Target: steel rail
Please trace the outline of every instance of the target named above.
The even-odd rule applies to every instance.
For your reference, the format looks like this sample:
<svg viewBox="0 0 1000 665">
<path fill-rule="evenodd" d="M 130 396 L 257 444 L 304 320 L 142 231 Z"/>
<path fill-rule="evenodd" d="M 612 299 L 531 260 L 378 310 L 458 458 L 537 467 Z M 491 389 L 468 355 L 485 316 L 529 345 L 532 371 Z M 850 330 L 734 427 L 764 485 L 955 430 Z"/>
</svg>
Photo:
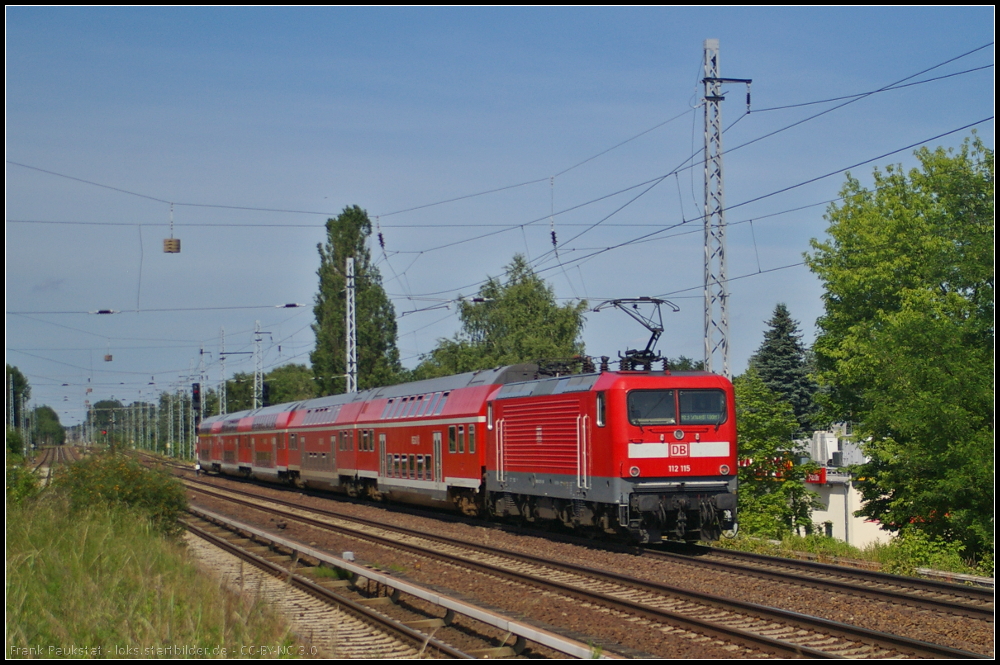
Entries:
<svg viewBox="0 0 1000 665">
<path fill-rule="evenodd" d="M 758 618 L 800 626 L 809 625 L 810 629 L 858 643 L 883 648 L 888 646 L 906 655 L 924 655 L 934 657 L 980 658 L 988 656 L 831 621 L 801 614 L 689 591 L 648 581 L 511 552 L 449 539 L 403 528 L 378 525 L 382 529 L 404 533 L 416 537 L 476 550 L 493 555 L 599 578 L 632 588 L 655 589 L 661 593 L 730 611 L 735 609 Z M 489 574 L 507 576 L 526 583 L 556 589 L 563 593 L 586 598 L 592 602 L 616 605 L 625 611 L 658 617 L 662 621 L 688 622 L 699 621 L 678 614 L 655 609 L 608 595 L 600 594 L 530 575 L 524 575 L 462 558 L 460 564 L 478 568 Z M 260 506 L 238 498 L 228 497 L 209 490 L 198 489 L 204 493 L 324 529 L 340 531 L 394 548 L 455 563 L 457 561 L 433 549 L 408 544 L 345 527 L 340 527 L 282 510 Z M 837 657 L 832 654 L 718 625 L 707 626 L 703 621 L 700 626 L 703 631 L 721 630 L 716 636 L 728 635 L 727 641 L 751 640 L 757 649 L 768 640 L 769 646 L 786 656 Z M 319 514 L 325 511 L 295 505 L 279 499 L 266 498 L 269 502 Z M 362 521 L 334 514 L 335 519 L 356 522 Z M 222 490 L 236 494 L 243 493 L 235 490 Z"/>
<path fill-rule="evenodd" d="M 298 588 L 340 608 L 367 623 L 377 625 L 378 629 L 392 634 L 415 647 L 419 651 L 425 647 L 430 647 L 443 656 L 460 659 L 469 659 L 473 657 L 405 625 L 335 593 L 296 573 L 242 548 L 228 540 L 219 537 L 185 520 L 181 520 L 182 525 L 197 536 L 238 557 L 245 560 L 277 577 L 282 577 Z"/>
</svg>

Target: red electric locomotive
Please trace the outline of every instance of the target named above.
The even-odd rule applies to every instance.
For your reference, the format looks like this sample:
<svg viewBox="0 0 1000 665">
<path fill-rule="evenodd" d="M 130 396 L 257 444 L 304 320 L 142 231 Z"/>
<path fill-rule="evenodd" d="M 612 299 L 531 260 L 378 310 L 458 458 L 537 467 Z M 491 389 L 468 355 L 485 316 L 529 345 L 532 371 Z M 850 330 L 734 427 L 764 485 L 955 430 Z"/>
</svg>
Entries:
<svg viewBox="0 0 1000 665">
<path fill-rule="evenodd" d="M 664 540 L 713 540 L 736 524 L 736 428 L 732 384 L 725 378 L 705 372 L 605 371 L 560 376 L 542 376 L 537 365 L 523 364 L 207 418 L 199 427 L 199 459 L 202 469 L 341 491 L 356 496 L 455 507 L 467 514 L 518 518 L 529 522 L 551 520 L 570 526 L 623 535 L 643 543 Z"/>
</svg>

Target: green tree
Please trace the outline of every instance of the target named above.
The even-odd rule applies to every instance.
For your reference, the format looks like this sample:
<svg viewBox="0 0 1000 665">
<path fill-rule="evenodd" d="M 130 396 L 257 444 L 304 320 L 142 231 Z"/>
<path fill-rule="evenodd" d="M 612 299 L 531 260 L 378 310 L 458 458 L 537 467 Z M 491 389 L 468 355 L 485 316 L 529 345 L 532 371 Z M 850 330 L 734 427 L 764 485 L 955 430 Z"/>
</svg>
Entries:
<svg viewBox="0 0 1000 665">
<path fill-rule="evenodd" d="M 806 488 L 805 476 L 818 468 L 814 463 L 798 464 L 799 453 L 793 440 L 798 424 L 791 405 L 781 399 L 779 394 L 769 389 L 752 365 L 745 373 L 734 380 L 736 412 L 738 426 L 739 484 L 739 520 L 741 529 L 751 534 L 772 538 L 781 538 L 801 529 L 809 533 L 812 528 L 811 512 L 822 506 L 816 494 Z"/>
<path fill-rule="evenodd" d="M 414 378 L 422 379 L 547 358 L 568 358 L 585 352 L 581 337 L 587 301 L 557 306 L 553 289 L 534 273 L 523 256 L 516 255 L 505 269 L 506 281 L 490 277 L 475 299 L 461 301 L 458 312 L 463 328 L 453 339 L 440 339 L 437 347 L 423 358 L 421 363 L 414 371 Z"/>
<path fill-rule="evenodd" d="M 20 371 L 17 367 L 6 364 L 6 386 L 5 399 L 10 399 L 11 391 L 13 391 L 13 409 L 14 427 L 20 427 L 22 423 L 22 417 L 21 408 L 22 400 L 26 405 L 30 398 L 31 392 L 30 386 L 26 377 Z"/>
<path fill-rule="evenodd" d="M 24 442 L 20 432 L 16 428 L 6 427 L 6 442 L 8 454 L 19 456 L 24 455 Z"/>
<path fill-rule="evenodd" d="M 860 469 L 859 487 L 865 502 L 860 514 L 879 521 L 889 531 L 914 529 L 961 542 L 974 557 L 993 549 L 994 213 L 994 154 L 975 136 L 958 151 L 919 149 L 916 154 L 921 166 L 906 173 L 898 166 L 875 172 L 875 189 L 869 192 L 850 176 L 842 191 L 843 202 L 828 209 L 828 240 L 812 242 L 813 252 L 806 261 L 825 283 L 825 314 L 818 322 L 820 333 L 814 346 L 821 382 L 830 387 L 827 406 L 833 417 L 857 422 L 856 430 L 871 461 Z"/>
<path fill-rule="evenodd" d="M 357 206 L 346 207 L 337 218 L 326 220 L 327 242 L 317 246 L 320 255 L 319 286 L 314 308 L 316 320 L 312 327 L 316 337 L 316 346 L 310 357 L 320 396 L 346 392 L 346 258 L 354 256 L 356 328 L 359 390 L 395 383 L 402 371 L 396 341 L 397 331 L 395 311 L 382 286 L 380 273 L 373 263 L 366 242 L 373 229 L 366 212 Z"/>
<path fill-rule="evenodd" d="M 775 308 L 772 318 L 768 321 L 762 344 L 751 358 L 750 363 L 768 388 L 777 393 L 792 406 L 799 425 L 798 430 L 801 435 L 813 429 L 817 410 L 812 398 L 819 388 L 811 378 L 805 348 L 802 344 L 798 323 L 792 319 L 785 304 L 780 302 Z"/>
<path fill-rule="evenodd" d="M 316 396 L 316 389 L 314 375 L 311 369 L 303 364 L 289 364 L 271 370 L 265 377 L 265 382 L 269 389 L 270 403 L 276 404 L 310 399 Z"/>
<path fill-rule="evenodd" d="M 59 420 L 58 414 L 50 407 L 45 405 L 35 408 L 33 412 L 34 420 L 34 438 L 37 445 L 41 446 L 62 445 L 65 440 L 65 430 Z"/>
<path fill-rule="evenodd" d="M 666 366 L 668 370 L 675 371 L 704 371 L 705 364 L 703 360 L 696 360 L 682 355 L 675 359 L 666 358 Z"/>
<path fill-rule="evenodd" d="M 122 414 L 125 407 L 119 400 L 100 400 L 91 407 L 91 419 L 97 431 L 110 430 L 121 424 Z"/>
<path fill-rule="evenodd" d="M 233 413 L 251 409 L 253 405 L 253 395 L 254 377 L 253 373 L 240 372 L 235 374 L 231 378 L 226 381 L 226 387 L 227 413 Z"/>
</svg>

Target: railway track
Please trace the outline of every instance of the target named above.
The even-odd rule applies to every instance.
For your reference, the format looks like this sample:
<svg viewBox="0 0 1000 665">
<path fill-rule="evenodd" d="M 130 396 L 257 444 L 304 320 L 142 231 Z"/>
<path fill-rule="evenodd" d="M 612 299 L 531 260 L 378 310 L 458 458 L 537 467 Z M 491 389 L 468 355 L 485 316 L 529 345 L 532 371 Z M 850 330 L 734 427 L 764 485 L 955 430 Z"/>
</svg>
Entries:
<svg viewBox="0 0 1000 665">
<path fill-rule="evenodd" d="M 536 657 L 592 657 L 596 655 L 592 646 L 550 634 L 539 628 L 509 619 L 489 610 L 398 579 L 391 574 L 378 572 L 295 541 L 236 521 L 210 511 L 192 509 L 185 526 L 199 537 L 280 579 L 274 599 L 280 602 L 289 585 L 314 597 L 329 607 L 306 622 L 313 642 L 318 636 L 328 642 L 330 629 L 335 628 L 340 638 L 335 657 L 369 657 L 389 650 L 393 657 L 488 658 L 517 656 Z M 330 619 L 329 606 L 334 607 L 339 616 Z M 386 647 L 387 640 L 398 642 L 400 646 Z M 340 614 L 348 615 L 354 622 L 344 620 Z M 536 643 L 529 646 L 528 636 Z"/>
<path fill-rule="evenodd" d="M 75 460 L 75 455 L 70 453 L 65 446 L 52 446 L 42 449 L 41 459 L 36 462 L 32 467 L 32 472 L 39 476 L 43 487 L 48 485 L 51 481 L 54 470 L 58 465 L 67 463 Z"/>
<path fill-rule="evenodd" d="M 655 560 L 666 561 L 676 564 L 711 568 L 726 573 L 835 592 L 981 620 L 993 621 L 995 615 L 994 594 L 993 589 L 894 575 L 861 569 L 712 548 L 695 548 L 697 552 L 694 556 L 647 549 L 641 555 Z"/>
<path fill-rule="evenodd" d="M 259 497 L 244 499 L 231 489 L 221 491 L 201 486 L 196 491 L 227 501 L 243 502 L 245 506 L 268 511 L 275 519 L 292 520 L 320 528 L 337 530 L 365 540 L 420 556 L 474 569 L 481 574 L 514 581 L 519 584 L 574 598 L 577 602 L 607 609 L 629 621 L 640 620 L 669 627 L 671 631 L 689 630 L 739 649 L 749 650 L 738 655 L 746 656 L 756 648 L 761 655 L 828 657 L 986 657 L 978 654 L 788 612 L 694 592 L 625 576 L 508 552 L 473 544 L 381 525 L 377 529 L 348 523 L 344 516 L 314 509 L 303 509 L 295 504 L 277 499 L 267 499 L 270 507 L 259 506 Z"/>
<path fill-rule="evenodd" d="M 995 615 L 994 593 L 992 589 L 927 579 L 892 575 L 869 570 L 706 547 L 693 547 L 694 555 L 682 554 L 656 549 L 624 548 L 616 544 L 607 544 L 608 551 L 638 552 L 650 559 L 679 565 L 713 569 L 725 573 L 821 590 L 826 593 L 838 593 L 857 598 L 862 598 L 992 622 Z M 581 538 L 562 536 L 560 540 L 593 548 L 595 543 Z M 552 534 L 544 533 L 544 537 L 553 538 Z M 190 471 L 190 466 L 177 466 Z"/>
<path fill-rule="evenodd" d="M 416 658 L 425 656 L 439 658 L 460 658 L 468 656 L 459 651 L 338 593 L 340 580 L 317 580 L 304 573 L 296 557 L 285 555 L 233 530 L 219 528 L 216 523 L 194 514 L 182 522 L 189 532 L 229 556 L 220 556 L 218 552 L 199 550 L 200 559 L 210 561 L 213 567 L 244 590 L 251 589 L 265 597 L 271 605 L 287 616 L 294 617 L 294 629 L 301 635 L 307 635 L 312 646 L 305 655 L 344 658 Z M 243 562 L 252 565 L 256 570 L 247 570 Z"/>
</svg>

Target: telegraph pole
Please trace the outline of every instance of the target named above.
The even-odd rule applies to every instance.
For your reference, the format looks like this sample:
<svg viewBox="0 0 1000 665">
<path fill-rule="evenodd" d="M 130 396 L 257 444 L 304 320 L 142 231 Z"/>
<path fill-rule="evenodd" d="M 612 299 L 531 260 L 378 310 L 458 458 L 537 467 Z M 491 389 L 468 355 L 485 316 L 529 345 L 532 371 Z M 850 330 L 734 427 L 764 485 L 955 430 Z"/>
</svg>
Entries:
<svg viewBox="0 0 1000 665">
<path fill-rule="evenodd" d="M 357 392 L 357 343 L 355 309 L 355 292 L 354 257 L 347 257 L 346 262 L 346 299 L 347 303 L 346 312 L 346 374 L 347 382 L 346 393 L 352 393 Z"/>
<path fill-rule="evenodd" d="M 725 100 L 720 86 L 725 82 L 744 83 L 748 86 L 747 103 L 749 112 L 749 87 L 751 79 L 719 78 L 719 39 L 706 39 L 704 43 L 704 139 L 705 143 L 704 176 L 704 337 L 705 371 L 713 371 L 713 358 L 717 355 L 721 356 L 722 372 L 728 379 L 732 377 L 729 359 L 729 332 L 724 203 L 721 102 Z"/>
</svg>

